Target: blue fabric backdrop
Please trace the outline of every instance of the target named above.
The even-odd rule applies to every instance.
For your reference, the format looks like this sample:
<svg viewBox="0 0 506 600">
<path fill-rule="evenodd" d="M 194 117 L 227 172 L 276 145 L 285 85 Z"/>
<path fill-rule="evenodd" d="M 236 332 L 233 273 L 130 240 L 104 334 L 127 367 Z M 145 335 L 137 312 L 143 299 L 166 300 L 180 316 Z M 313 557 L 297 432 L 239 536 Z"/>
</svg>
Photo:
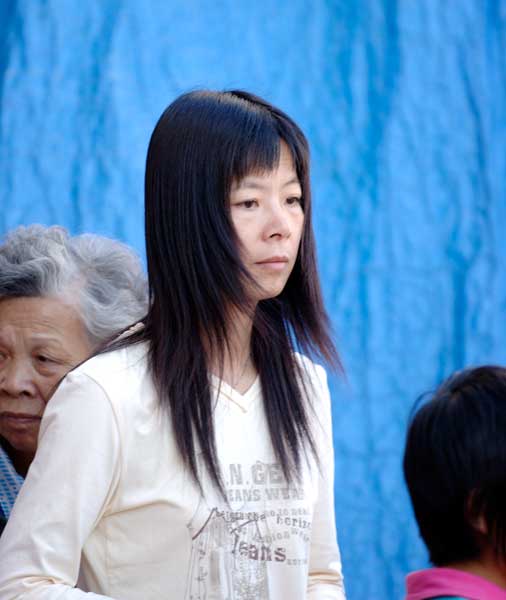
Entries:
<svg viewBox="0 0 506 600">
<path fill-rule="evenodd" d="M 143 252 L 143 170 L 148 137 L 161 111 L 178 93 L 200 87 L 249 89 L 280 105 L 302 125 L 312 145 L 316 230 L 324 289 L 348 376 L 347 382 L 332 377 L 336 464 L 336 514 L 349 600 L 401 598 L 405 572 L 425 565 L 427 555 L 419 540 L 402 481 L 401 456 L 407 416 L 415 398 L 453 370 L 471 364 L 506 361 L 506 1 L 428 0 L 413 2 L 390 0 L 271 0 L 111 1 L 5 0 L 0 3 L 0 235 L 16 225 L 34 222 L 63 224 L 73 232 L 90 231 L 118 237 Z"/>
</svg>

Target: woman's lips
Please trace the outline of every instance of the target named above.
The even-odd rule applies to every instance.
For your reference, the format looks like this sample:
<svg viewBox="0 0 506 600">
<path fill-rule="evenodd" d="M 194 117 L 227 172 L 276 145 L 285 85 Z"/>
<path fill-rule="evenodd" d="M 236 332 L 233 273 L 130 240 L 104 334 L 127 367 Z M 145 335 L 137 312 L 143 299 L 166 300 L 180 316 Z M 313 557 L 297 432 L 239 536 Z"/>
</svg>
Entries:
<svg viewBox="0 0 506 600">
<path fill-rule="evenodd" d="M 256 265 L 268 270 L 280 271 L 286 268 L 288 261 L 288 257 L 272 257 L 255 263 Z"/>
<path fill-rule="evenodd" d="M 40 422 L 42 417 L 38 415 L 24 413 L 2 412 L 0 414 L 0 418 L 3 422 L 7 426 L 12 429 L 24 429 Z"/>
</svg>

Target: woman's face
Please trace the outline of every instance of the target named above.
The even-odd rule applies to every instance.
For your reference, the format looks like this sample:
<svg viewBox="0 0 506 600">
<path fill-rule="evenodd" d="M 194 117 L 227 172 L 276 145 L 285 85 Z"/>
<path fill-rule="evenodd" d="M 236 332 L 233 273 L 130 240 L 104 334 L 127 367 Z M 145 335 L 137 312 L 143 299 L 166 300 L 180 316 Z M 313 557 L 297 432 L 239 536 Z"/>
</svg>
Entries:
<svg viewBox="0 0 506 600">
<path fill-rule="evenodd" d="M 233 184 L 230 197 L 230 211 L 232 222 L 241 245 L 241 258 L 245 266 L 260 287 L 252 291 L 254 302 L 274 297 L 280 294 L 286 283 L 296 261 L 304 224 L 304 214 L 301 203 L 302 189 L 296 173 L 291 154 L 285 143 L 281 142 L 279 163 L 273 171 L 248 175 L 243 179 Z"/>
<path fill-rule="evenodd" d="M 37 439 L 41 418 L 46 404 L 54 389 L 63 376 L 73 367 L 87 358 L 92 350 L 79 316 L 73 307 L 59 299 L 42 297 L 29 298 L 0 299 L 0 434 L 17 451 L 23 453 L 34 453 L 37 446 Z"/>
</svg>

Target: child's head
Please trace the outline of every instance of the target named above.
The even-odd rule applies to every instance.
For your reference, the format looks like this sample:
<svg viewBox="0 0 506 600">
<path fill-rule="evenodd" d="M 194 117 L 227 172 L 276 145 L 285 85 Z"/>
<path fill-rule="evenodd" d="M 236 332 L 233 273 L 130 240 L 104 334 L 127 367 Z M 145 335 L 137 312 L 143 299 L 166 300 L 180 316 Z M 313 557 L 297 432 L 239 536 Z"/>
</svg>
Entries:
<svg viewBox="0 0 506 600">
<path fill-rule="evenodd" d="M 430 399 L 414 415 L 408 429 L 404 459 L 404 473 L 421 536 L 428 548 L 431 562 L 438 567 L 479 559 L 484 550 L 492 550 L 501 561 L 506 559 L 506 368 L 486 366 L 460 372 L 447 379 Z"/>
</svg>

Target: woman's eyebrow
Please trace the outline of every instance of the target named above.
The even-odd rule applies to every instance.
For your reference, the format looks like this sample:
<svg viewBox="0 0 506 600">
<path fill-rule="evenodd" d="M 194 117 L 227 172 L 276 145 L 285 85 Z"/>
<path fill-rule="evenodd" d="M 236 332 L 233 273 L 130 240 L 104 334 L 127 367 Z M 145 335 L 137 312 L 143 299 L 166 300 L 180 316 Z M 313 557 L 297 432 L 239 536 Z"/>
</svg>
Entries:
<svg viewBox="0 0 506 600">
<path fill-rule="evenodd" d="M 235 190 L 245 189 L 249 189 L 262 190 L 266 189 L 270 186 L 268 184 L 264 183 L 259 179 L 256 179 L 251 176 L 242 180 L 235 186 Z M 282 184 L 282 187 L 286 187 L 290 185 L 296 184 L 300 184 L 299 178 L 295 175 L 288 180 Z"/>
<path fill-rule="evenodd" d="M 67 352 L 63 344 L 61 339 L 57 336 L 53 336 L 49 334 L 35 334 L 29 337 L 34 349 L 40 349 L 44 348 L 50 351 L 61 352 Z"/>
<path fill-rule="evenodd" d="M 266 188 L 268 186 L 258 181 L 256 181 L 252 179 L 244 179 L 235 186 L 236 190 L 248 188 L 246 189 L 255 189 L 262 190 Z"/>
<path fill-rule="evenodd" d="M 294 177 L 287 181 L 283 184 L 283 187 L 286 187 L 290 185 L 296 184 L 300 185 L 300 181 L 296 174 Z"/>
</svg>

